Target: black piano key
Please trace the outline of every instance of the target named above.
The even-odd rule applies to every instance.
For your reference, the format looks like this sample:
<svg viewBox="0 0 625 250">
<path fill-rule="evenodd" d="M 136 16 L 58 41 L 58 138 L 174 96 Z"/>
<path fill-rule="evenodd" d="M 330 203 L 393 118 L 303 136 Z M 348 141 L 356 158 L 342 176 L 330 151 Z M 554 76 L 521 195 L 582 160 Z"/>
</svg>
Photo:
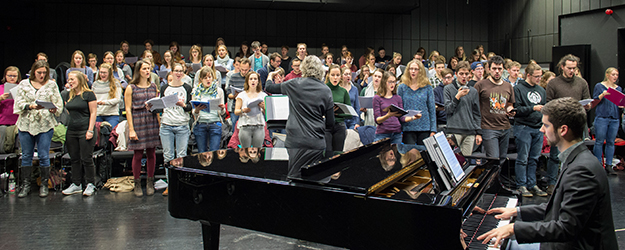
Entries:
<svg viewBox="0 0 625 250">
<path fill-rule="evenodd" d="M 463 230 L 467 235 L 464 239 L 468 246 L 468 249 L 487 249 L 488 245 L 477 240 L 477 237 L 491 230 L 496 227 L 500 220 L 495 218 L 494 215 L 474 213 L 466 219 L 462 226 Z M 476 205 L 486 211 L 492 208 L 501 207 L 506 207 L 509 197 L 497 196 L 490 194 L 484 194 L 481 201 Z"/>
</svg>

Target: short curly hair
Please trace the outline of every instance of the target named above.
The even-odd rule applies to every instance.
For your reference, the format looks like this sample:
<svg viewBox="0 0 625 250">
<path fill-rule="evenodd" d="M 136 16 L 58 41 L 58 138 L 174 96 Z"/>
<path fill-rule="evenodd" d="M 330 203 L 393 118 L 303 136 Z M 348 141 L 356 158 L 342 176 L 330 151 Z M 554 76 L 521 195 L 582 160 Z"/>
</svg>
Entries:
<svg viewBox="0 0 625 250">
<path fill-rule="evenodd" d="M 311 77 L 316 78 L 321 81 L 323 79 L 324 73 L 321 60 L 316 56 L 306 56 L 302 62 L 300 67 L 302 72 L 302 77 Z"/>
</svg>

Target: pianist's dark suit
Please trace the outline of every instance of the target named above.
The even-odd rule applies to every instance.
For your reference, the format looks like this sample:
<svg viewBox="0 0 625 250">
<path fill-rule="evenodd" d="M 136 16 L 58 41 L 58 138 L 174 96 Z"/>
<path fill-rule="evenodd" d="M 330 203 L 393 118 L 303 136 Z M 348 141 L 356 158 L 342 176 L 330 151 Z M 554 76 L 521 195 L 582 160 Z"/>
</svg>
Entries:
<svg viewBox="0 0 625 250">
<path fill-rule="evenodd" d="M 518 243 L 533 242 L 541 242 L 541 249 L 618 249 L 612 216 L 610 192 L 606 174 L 598 160 L 583 144 L 579 144 L 562 163 L 561 173 L 552 196 L 547 204 L 524 206 L 520 207 L 520 217 L 522 221 L 517 221 L 514 225 L 514 232 Z"/>
</svg>

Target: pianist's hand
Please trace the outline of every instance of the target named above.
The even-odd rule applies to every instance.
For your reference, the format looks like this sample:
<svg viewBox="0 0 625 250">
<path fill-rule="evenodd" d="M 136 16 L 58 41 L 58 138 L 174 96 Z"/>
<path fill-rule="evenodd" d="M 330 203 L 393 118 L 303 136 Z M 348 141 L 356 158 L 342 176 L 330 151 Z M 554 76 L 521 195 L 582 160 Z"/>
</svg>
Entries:
<svg viewBox="0 0 625 250">
<path fill-rule="evenodd" d="M 495 248 L 499 248 L 499 246 L 502 240 L 508 238 L 514 234 L 514 223 L 512 223 L 502 227 L 493 229 L 486 233 L 478 237 L 477 240 L 483 240 L 482 243 L 484 244 L 488 244 L 491 239 L 495 238 L 494 246 Z"/>
<path fill-rule="evenodd" d="M 487 211 L 487 214 L 499 214 L 494 216 L 497 219 L 501 219 L 508 220 L 512 217 L 517 215 L 517 209 L 515 208 L 506 208 L 501 207 L 497 208 L 494 208 Z"/>
</svg>

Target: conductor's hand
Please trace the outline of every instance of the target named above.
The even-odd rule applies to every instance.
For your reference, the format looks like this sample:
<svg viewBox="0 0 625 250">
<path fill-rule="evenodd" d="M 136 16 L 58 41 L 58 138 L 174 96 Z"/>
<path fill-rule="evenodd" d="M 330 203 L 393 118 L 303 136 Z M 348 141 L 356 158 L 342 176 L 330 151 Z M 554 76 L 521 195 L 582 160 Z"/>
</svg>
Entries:
<svg viewBox="0 0 625 250">
<path fill-rule="evenodd" d="M 487 211 L 487 214 L 498 214 L 494 216 L 497 219 L 501 219 L 508 220 L 512 217 L 517 215 L 517 208 L 509 208 L 497 207 L 499 208 L 494 208 Z"/>
<path fill-rule="evenodd" d="M 488 243 L 491 239 L 495 238 L 494 246 L 495 248 L 499 248 L 499 246 L 502 240 L 508 238 L 512 235 L 514 234 L 514 223 L 512 223 L 505 226 L 498 228 L 496 228 L 484 234 L 480 235 L 477 239 L 478 240 L 483 240 L 482 243 L 484 244 L 488 244 Z"/>
</svg>

